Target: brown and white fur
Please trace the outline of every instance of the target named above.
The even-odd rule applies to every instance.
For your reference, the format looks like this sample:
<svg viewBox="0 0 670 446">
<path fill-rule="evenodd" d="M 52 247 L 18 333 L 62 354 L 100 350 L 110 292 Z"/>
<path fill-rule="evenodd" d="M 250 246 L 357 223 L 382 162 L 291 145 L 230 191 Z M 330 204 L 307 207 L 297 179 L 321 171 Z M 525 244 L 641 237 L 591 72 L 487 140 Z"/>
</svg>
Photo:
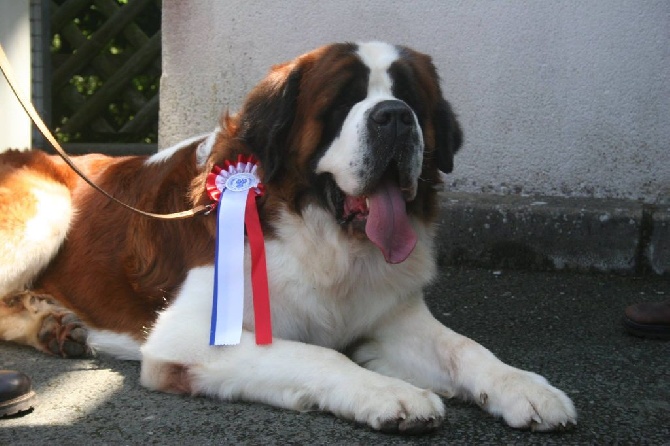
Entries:
<svg viewBox="0 0 670 446">
<path fill-rule="evenodd" d="M 372 43 L 327 45 L 274 68 L 248 97 L 239 114 L 224 117 L 215 131 L 149 157 L 79 156 L 75 162 L 102 187 L 129 204 L 153 212 L 172 212 L 209 202 L 204 187 L 205 177 L 215 163 L 253 152 L 261 161 L 261 176 L 267 191 L 258 202 L 266 243 L 274 341 L 268 346 L 256 345 L 248 294 L 241 343 L 235 346 L 208 346 L 213 279 L 215 215 L 165 222 L 132 214 L 93 191 L 59 160 L 39 152 L 7 152 L 0 159 L 0 339 L 24 343 L 53 354 L 76 357 L 95 350 L 142 361 L 141 382 L 149 388 L 169 392 L 262 402 L 296 410 L 318 409 L 383 430 L 415 433 L 434 429 L 446 416 L 441 396 L 469 399 L 514 427 L 552 430 L 576 423 L 576 412 L 569 398 L 538 375 L 506 365 L 479 344 L 443 326 L 428 312 L 421 290 L 436 274 L 433 241 L 440 173 L 452 171 L 453 156 L 461 144 L 461 131 L 448 103 L 443 99 L 436 71 L 429 57 L 405 47 Z"/>
</svg>

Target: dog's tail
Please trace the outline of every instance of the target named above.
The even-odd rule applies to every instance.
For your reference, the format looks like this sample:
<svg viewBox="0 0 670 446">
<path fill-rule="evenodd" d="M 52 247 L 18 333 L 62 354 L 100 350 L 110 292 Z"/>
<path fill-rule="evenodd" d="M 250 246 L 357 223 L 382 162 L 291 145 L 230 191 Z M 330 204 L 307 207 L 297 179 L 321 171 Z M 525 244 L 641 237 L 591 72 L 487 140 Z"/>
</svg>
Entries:
<svg viewBox="0 0 670 446">
<path fill-rule="evenodd" d="M 105 330 L 90 330 L 88 336 L 87 342 L 89 346 L 95 354 L 107 354 L 123 360 L 127 360 L 140 361 L 142 358 L 140 350 L 141 344 L 135 339 L 128 335 Z"/>
</svg>

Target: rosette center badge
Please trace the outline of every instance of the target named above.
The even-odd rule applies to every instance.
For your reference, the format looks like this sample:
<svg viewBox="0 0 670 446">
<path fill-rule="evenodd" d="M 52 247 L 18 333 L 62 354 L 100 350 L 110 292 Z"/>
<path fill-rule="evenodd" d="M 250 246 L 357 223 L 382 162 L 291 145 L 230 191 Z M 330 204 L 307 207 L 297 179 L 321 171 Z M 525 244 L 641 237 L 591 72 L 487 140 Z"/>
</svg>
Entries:
<svg viewBox="0 0 670 446">
<path fill-rule="evenodd" d="M 257 177 L 252 173 L 243 172 L 239 172 L 231 175 L 226 179 L 222 178 L 222 176 L 217 177 L 217 183 L 226 181 L 224 184 L 216 184 L 222 189 L 228 189 L 235 192 L 241 192 L 246 191 L 252 188 L 257 186 L 259 182 Z"/>
</svg>

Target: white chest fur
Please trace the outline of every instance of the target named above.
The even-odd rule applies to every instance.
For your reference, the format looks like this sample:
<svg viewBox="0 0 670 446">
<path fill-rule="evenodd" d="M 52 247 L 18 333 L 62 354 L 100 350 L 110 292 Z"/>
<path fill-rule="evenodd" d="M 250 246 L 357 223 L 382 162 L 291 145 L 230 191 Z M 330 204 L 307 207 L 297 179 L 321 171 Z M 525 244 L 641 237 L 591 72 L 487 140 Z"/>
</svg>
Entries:
<svg viewBox="0 0 670 446">
<path fill-rule="evenodd" d="M 267 260 L 273 318 L 273 330 L 276 336 L 340 349 L 362 334 L 391 308 L 410 296 L 420 295 L 422 289 L 435 274 L 431 251 L 432 229 L 413 221 L 418 237 L 418 243 L 413 253 L 405 262 L 395 265 L 386 263 L 381 252 L 370 242 L 347 236 L 328 213 L 316 206 L 307 206 L 301 217 L 284 211 L 278 225 L 277 238 L 266 242 Z M 249 310 L 245 321 L 249 326 L 254 322 Z"/>
</svg>

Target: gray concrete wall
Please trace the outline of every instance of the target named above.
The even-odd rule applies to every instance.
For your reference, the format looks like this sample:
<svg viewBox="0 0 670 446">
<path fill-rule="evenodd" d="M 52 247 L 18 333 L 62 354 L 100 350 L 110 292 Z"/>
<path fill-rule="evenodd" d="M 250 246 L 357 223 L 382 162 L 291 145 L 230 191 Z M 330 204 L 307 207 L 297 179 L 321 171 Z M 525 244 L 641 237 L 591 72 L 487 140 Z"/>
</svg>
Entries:
<svg viewBox="0 0 670 446">
<path fill-rule="evenodd" d="M 333 1 L 291 0 L 282 2 L 235 0 L 167 0 L 163 1 L 164 74 L 161 88 L 160 143 L 163 148 L 185 137 L 212 129 L 223 108 L 237 109 L 248 90 L 264 75 L 269 66 L 331 41 L 383 40 L 409 45 L 432 55 L 442 77 L 444 90 L 459 115 L 467 140 L 456 160 L 456 170 L 450 178 L 455 191 L 625 198 L 660 204 L 670 204 L 670 1 L 605 1 L 449 1 L 341 0 Z"/>
</svg>

